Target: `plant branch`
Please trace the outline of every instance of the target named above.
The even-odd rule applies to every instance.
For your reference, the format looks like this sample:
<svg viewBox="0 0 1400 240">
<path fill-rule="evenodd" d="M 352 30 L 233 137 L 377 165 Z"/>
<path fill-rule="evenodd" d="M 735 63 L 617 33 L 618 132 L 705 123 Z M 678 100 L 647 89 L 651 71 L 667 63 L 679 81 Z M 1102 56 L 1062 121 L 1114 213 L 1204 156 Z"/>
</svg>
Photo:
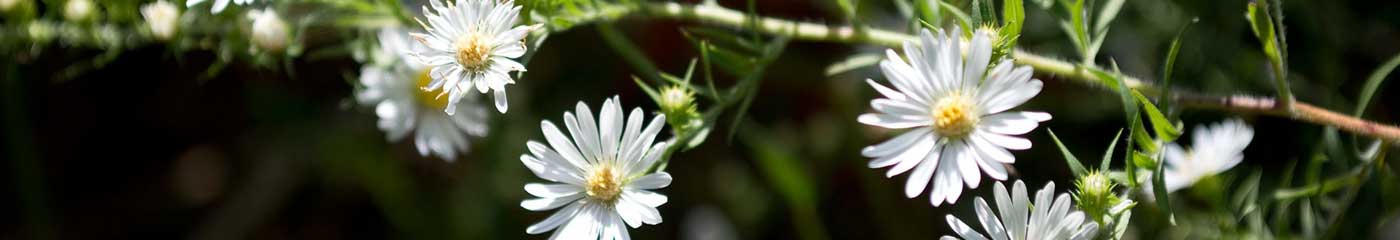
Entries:
<svg viewBox="0 0 1400 240">
<path fill-rule="evenodd" d="M 681 20 L 746 29 L 771 35 L 788 37 L 796 40 L 849 43 L 864 43 L 898 48 L 907 40 L 915 39 L 913 35 L 867 27 L 836 26 L 766 17 L 751 17 L 742 12 L 714 4 L 688 4 L 664 2 L 660 3 L 644 3 L 639 7 L 619 8 L 594 20 L 609 20 L 632 14 L 650 17 Z M 1400 128 L 1353 117 L 1302 102 L 1295 102 L 1293 113 L 1273 99 L 1241 96 L 1217 97 L 1182 92 L 1173 98 L 1189 107 L 1278 116 L 1315 124 L 1334 127 L 1356 134 L 1381 139 L 1391 143 L 1400 143 Z M 1085 84 L 1102 87 L 1102 83 L 1090 70 L 1103 70 L 1094 66 L 1079 65 L 1017 49 L 1012 56 L 1016 63 L 1031 66 L 1038 72 L 1075 80 Z M 1129 87 L 1151 95 L 1159 93 L 1155 87 L 1136 77 L 1115 73 Z M 577 19 L 585 22 L 591 19 Z"/>
</svg>

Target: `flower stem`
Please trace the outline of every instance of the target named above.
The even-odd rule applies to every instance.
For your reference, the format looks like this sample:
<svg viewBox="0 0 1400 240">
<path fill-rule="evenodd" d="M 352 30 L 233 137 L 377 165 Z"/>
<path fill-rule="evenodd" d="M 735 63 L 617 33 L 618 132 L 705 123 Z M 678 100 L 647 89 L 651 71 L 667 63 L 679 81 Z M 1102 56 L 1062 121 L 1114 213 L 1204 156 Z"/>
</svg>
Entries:
<svg viewBox="0 0 1400 240">
<path fill-rule="evenodd" d="M 608 14 L 603 20 L 610 20 L 629 13 L 649 17 L 694 21 L 700 23 L 741 28 L 771 35 L 788 37 L 792 39 L 810 41 L 872 44 L 898 48 L 907 40 L 914 39 L 913 35 L 867 27 L 835 26 L 765 17 L 751 17 L 742 12 L 714 4 L 689 4 L 665 2 L 644 3 L 640 6 Z M 1400 143 L 1400 128 L 1350 116 L 1305 103 L 1295 101 L 1291 95 L 1280 101 L 1268 98 L 1256 98 L 1239 96 L 1217 97 L 1197 95 L 1187 92 L 1180 92 L 1173 99 L 1183 102 L 1185 106 L 1206 109 L 1215 109 L 1234 112 L 1273 115 L 1315 124 L 1334 127 L 1356 134 L 1381 139 L 1393 144 Z M 1015 62 L 1033 67 L 1038 73 L 1054 75 L 1062 78 L 1073 79 L 1085 84 L 1098 86 L 1102 83 L 1088 69 L 1103 70 L 1091 65 L 1079 65 L 1017 49 L 1013 55 Z M 1158 93 L 1156 88 L 1135 77 L 1116 73 L 1131 88 L 1153 95 Z"/>
</svg>

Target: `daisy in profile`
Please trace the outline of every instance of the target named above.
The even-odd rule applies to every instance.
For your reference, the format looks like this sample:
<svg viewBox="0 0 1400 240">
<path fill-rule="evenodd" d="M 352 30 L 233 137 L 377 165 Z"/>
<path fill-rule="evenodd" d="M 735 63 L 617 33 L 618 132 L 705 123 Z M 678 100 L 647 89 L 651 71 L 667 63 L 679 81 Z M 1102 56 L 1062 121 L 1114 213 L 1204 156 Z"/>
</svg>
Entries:
<svg viewBox="0 0 1400 240">
<path fill-rule="evenodd" d="M 484 94 L 489 92 L 493 94 L 496 109 L 503 114 L 508 108 L 505 86 L 514 82 L 509 73 L 526 70 L 524 66 L 511 59 L 521 57 L 526 52 L 524 40 L 532 26 L 514 26 L 521 8 L 508 0 L 456 0 L 445 5 L 436 0 L 430 0 L 433 12 L 423 7 L 427 22 L 419 21 L 428 33 L 412 33 L 413 38 L 429 48 L 415 54 L 419 61 L 431 67 L 431 83 L 422 90 L 429 91 L 439 91 L 448 98 L 445 112 L 450 115 L 455 114 L 453 106 L 473 88 Z"/>
<path fill-rule="evenodd" d="M 1051 198 L 1054 194 L 1054 183 L 1050 182 L 1042 189 L 1036 192 L 1034 202 L 1029 202 L 1026 188 L 1023 182 L 1017 180 L 1010 195 L 1001 182 L 995 182 L 994 191 L 997 213 L 994 213 L 987 203 L 980 197 L 976 197 L 975 208 L 978 220 L 987 235 L 978 233 L 958 218 L 950 214 L 944 218 L 961 239 L 974 239 L 1021 240 L 1028 239 L 1061 240 L 1065 239 L 1080 240 L 1092 239 L 1097 235 L 1098 227 L 1097 223 L 1085 217 L 1083 213 L 1073 208 L 1069 194 L 1061 193 L 1054 197 L 1053 203 Z M 943 236 L 942 239 L 958 239 L 950 236 Z"/>
<path fill-rule="evenodd" d="M 361 104 L 374 107 L 374 111 L 379 118 L 378 127 L 386 133 L 386 137 L 392 141 L 402 140 L 412 134 L 416 149 L 423 156 L 433 155 L 452 162 L 458 154 L 467 152 L 470 138 L 484 136 L 488 128 L 486 121 L 488 114 L 486 107 L 476 102 L 474 93 L 464 98 L 463 103 L 451 106 L 460 114 L 448 115 L 437 111 L 449 105 L 445 99 L 419 89 L 430 82 L 428 67 L 407 59 L 412 51 L 422 46 L 413 43 L 404 29 L 382 29 L 378 35 L 380 47 L 375 56 L 381 58 L 379 63 L 367 63 L 362 69 L 359 82 L 365 87 L 357 93 L 356 98 Z"/>
<path fill-rule="evenodd" d="M 955 28 L 950 32 L 931 33 L 928 29 L 921 32 L 919 40 L 905 42 L 903 59 L 892 50 L 887 50 L 887 59 L 880 63 L 881 70 L 894 89 L 867 79 L 868 83 L 884 97 L 872 100 L 871 105 L 877 112 L 860 115 L 858 121 L 864 124 L 889 129 L 905 129 L 904 133 L 887 141 L 863 149 L 861 155 L 875 159 L 867 165 L 872 168 L 892 167 L 885 175 L 892 177 L 912 170 L 905 186 L 906 197 L 915 198 L 930 187 L 930 202 L 935 206 L 955 203 L 965 187 L 972 189 L 978 188 L 983 173 L 995 180 L 1006 180 L 1007 171 L 1002 164 L 1014 164 L 1015 158 L 1008 150 L 1025 150 L 1031 147 L 1031 141 L 1014 135 L 1026 134 L 1037 127 L 1039 123 L 1051 119 L 1051 115 L 1041 112 L 1007 111 L 1027 101 L 1042 90 L 1042 81 L 1032 78 L 1032 69 L 1027 66 L 1014 66 L 1010 58 L 991 64 L 992 40 L 996 34 L 984 29 L 973 34 L 964 59 L 961 53 L 960 29 Z"/>
<path fill-rule="evenodd" d="M 538 198 L 521 201 L 521 207 L 533 211 L 557 210 L 551 216 L 525 229 L 528 234 L 538 234 L 554 230 L 551 239 L 630 239 L 627 227 L 637 228 L 644 224 L 654 225 L 663 222 L 657 207 L 667 202 L 667 197 L 651 190 L 667 187 L 673 179 L 667 172 L 648 172 L 667 150 L 668 142 L 652 143 L 666 121 L 664 115 L 654 116 L 643 129 L 643 111 L 639 108 L 633 109 L 624 121 L 619 99 L 615 96 L 604 102 L 597 119 L 582 101 L 577 104 L 576 113 L 564 112 L 564 122 L 570 134 L 566 136 L 555 124 L 547 120 L 540 123 L 548 145 L 534 141 L 526 142 L 530 153 L 521 156 L 521 160 L 536 176 L 554 183 L 531 183 L 524 186 L 525 191 Z"/>
<path fill-rule="evenodd" d="M 237 5 L 247 5 L 253 2 L 255 0 L 214 0 L 211 6 L 210 13 L 217 14 L 221 12 L 229 6 L 230 1 Z M 207 1 L 205 0 L 187 0 L 186 3 L 186 7 L 192 7 L 196 5 Z"/>
<path fill-rule="evenodd" d="M 1164 149 L 1166 167 L 1163 171 L 1163 180 L 1168 193 L 1173 192 L 1190 186 L 1202 178 L 1215 175 L 1230 169 L 1242 161 L 1243 157 L 1243 151 L 1253 139 L 1254 130 L 1240 119 L 1232 119 L 1223 122 L 1204 127 L 1197 126 L 1192 133 L 1192 149 L 1185 149 L 1174 143 L 1167 145 Z M 1147 184 L 1147 191 L 1151 193 L 1151 184 Z"/>
</svg>

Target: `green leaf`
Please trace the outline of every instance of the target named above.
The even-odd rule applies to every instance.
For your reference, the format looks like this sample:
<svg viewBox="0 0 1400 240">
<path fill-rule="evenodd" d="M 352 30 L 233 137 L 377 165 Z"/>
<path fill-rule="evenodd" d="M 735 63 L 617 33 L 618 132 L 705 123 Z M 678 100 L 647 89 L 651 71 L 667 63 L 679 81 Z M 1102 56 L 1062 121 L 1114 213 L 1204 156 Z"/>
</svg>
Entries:
<svg viewBox="0 0 1400 240">
<path fill-rule="evenodd" d="M 1089 66 L 1081 66 L 1079 67 L 1086 70 L 1095 76 L 1104 85 L 1111 89 L 1116 89 L 1119 94 L 1122 105 L 1124 107 L 1126 119 L 1131 120 L 1138 114 L 1138 107 L 1135 99 L 1131 94 L 1130 88 L 1126 84 L 1121 78 L 1120 75 L 1108 73 Z"/>
<path fill-rule="evenodd" d="M 967 30 L 972 29 L 973 20 L 967 14 L 963 12 L 957 7 L 946 2 L 942 0 L 937 0 L 940 5 L 940 9 L 947 11 L 949 13 L 953 14 L 954 17 L 958 22 L 962 29 Z M 943 26 L 939 26 L 940 28 Z"/>
<path fill-rule="evenodd" d="M 1009 46 L 1014 46 L 1014 41 L 1020 34 L 1025 18 L 1024 8 L 1022 0 L 1003 0 L 1002 28 L 1000 32 L 1003 39 L 1007 39 L 1012 42 L 1007 44 Z"/>
<path fill-rule="evenodd" d="M 1155 169 L 1152 182 L 1154 195 L 1158 206 L 1161 209 L 1167 214 L 1170 224 L 1174 226 L 1176 223 L 1174 212 L 1171 205 L 1170 200 L 1164 181 L 1164 174 L 1165 164 L 1161 164 L 1160 160 Z"/>
<path fill-rule="evenodd" d="M 1169 109 L 1170 101 L 1162 101 L 1162 99 L 1171 97 L 1170 93 L 1172 88 L 1170 84 L 1173 76 L 1175 62 L 1179 52 L 1181 44 L 1181 38 L 1189 26 L 1199 21 L 1199 18 L 1193 18 L 1191 22 L 1182 26 L 1172 41 L 1162 67 L 1163 74 L 1161 83 L 1162 93 L 1158 99 L 1164 109 Z"/>
<path fill-rule="evenodd" d="M 1278 97 L 1287 104 L 1291 103 L 1292 99 L 1292 95 L 1287 78 L 1287 72 L 1285 59 L 1283 57 L 1283 51 L 1280 45 L 1280 38 L 1276 33 L 1275 21 L 1271 16 L 1269 12 L 1268 1 L 1254 1 L 1249 3 L 1247 12 L 1247 16 L 1252 30 L 1261 43 L 1264 52 L 1270 62 L 1275 82 L 1275 87 L 1278 93 Z"/>
<path fill-rule="evenodd" d="M 1357 105 L 1352 114 L 1353 117 L 1361 117 L 1367 108 L 1374 95 L 1389 74 L 1398 66 L 1400 66 L 1400 54 L 1397 54 L 1370 74 L 1367 81 L 1360 92 L 1360 98 L 1357 99 Z"/>
<path fill-rule="evenodd" d="M 1151 153 L 1157 153 L 1157 143 L 1148 133 L 1145 129 L 1144 124 L 1141 120 L 1137 120 L 1136 123 L 1131 126 L 1132 130 L 1132 138 L 1137 144 L 1140 149 L 1146 152 Z"/>
<path fill-rule="evenodd" d="M 1125 167 L 1124 171 L 1128 179 L 1128 186 L 1132 189 L 1137 189 L 1138 187 L 1137 167 L 1138 165 L 1135 160 L 1134 141 L 1126 141 L 1124 163 L 1125 161 Z M 1139 116 L 1134 115 L 1134 116 L 1129 122 L 1130 125 L 1137 125 L 1140 120 Z M 1136 134 L 1130 130 L 1129 135 L 1130 140 Z"/>
<path fill-rule="evenodd" d="M 876 65 L 883 59 L 881 54 L 871 53 L 864 53 L 851 56 L 845 60 L 835 63 L 827 67 L 824 74 L 828 77 L 847 72 L 862 68 Z"/>
<path fill-rule="evenodd" d="M 1124 0 L 1108 0 L 1100 10 L 1094 25 L 1095 32 L 1106 32 L 1111 22 L 1115 19 L 1125 2 Z M 1098 38 L 1103 38 L 1103 35 L 1099 35 Z"/>
<path fill-rule="evenodd" d="M 853 20 L 857 17 L 857 12 L 856 5 L 850 0 L 835 0 L 838 7 L 844 15 L 847 20 Z"/>
<path fill-rule="evenodd" d="M 920 13 L 919 17 L 922 22 L 936 26 L 942 26 L 942 12 L 941 8 L 942 2 L 941 0 L 914 0 Z"/>
<path fill-rule="evenodd" d="M 650 97 L 653 102 L 660 102 L 661 100 L 660 96 L 656 90 L 648 85 L 647 83 L 640 78 L 634 75 L 632 77 L 635 83 Z"/>
<path fill-rule="evenodd" d="M 1134 96 L 1141 105 L 1142 111 L 1146 113 L 1156 135 L 1157 140 L 1164 142 L 1171 142 L 1178 138 L 1181 134 L 1180 130 L 1176 128 L 1176 125 L 1171 122 L 1155 105 L 1137 90 L 1131 90 L 1132 95 Z"/>
<path fill-rule="evenodd" d="M 1072 34 L 1071 40 L 1076 44 L 1076 48 L 1080 51 L 1081 57 L 1085 63 L 1092 62 L 1093 56 L 1089 56 L 1089 48 L 1088 43 L 1090 40 L 1086 20 L 1088 12 L 1083 9 L 1086 0 L 1077 0 L 1074 4 L 1065 5 L 1066 10 L 1070 17 L 1067 30 Z"/>
<path fill-rule="evenodd" d="M 972 0 L 971 2 L 972 16 L 973 22 L 979 25 L 995 25 L 997 17 L 996 16 L 994 3 L 990 0 Z"/>
<path fill-rule="evenodd" d="M 1098 171 L 1106 171 L 1109 169 L 1113 151 L 1116 147 L 1117 143 L 1120 139 L 1123 129 L 1120 129 L 1115 135 L 1115 136 L 1106 150 L 1102 157 L 1101 163 Z"/>
<path fill-rule="evenodd" d="M 1055 133 L 1047 128 L 1047 130 L 1063 155 L 1068 166 L 1076 178 L 1081 177 L 1087 174 L 1088 172 L 1085 168 L 1080 162 L 1066 147 L 1059 139 Z"/>
</svg>

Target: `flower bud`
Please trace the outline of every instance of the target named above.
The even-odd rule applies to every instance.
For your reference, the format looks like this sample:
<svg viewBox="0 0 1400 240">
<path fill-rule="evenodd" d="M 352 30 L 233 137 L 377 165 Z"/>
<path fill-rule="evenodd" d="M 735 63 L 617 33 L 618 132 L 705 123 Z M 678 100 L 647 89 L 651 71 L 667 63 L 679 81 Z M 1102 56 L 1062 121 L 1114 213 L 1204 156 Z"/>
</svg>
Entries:
<svg viewBox="0 0 1400 240">
<path fill-rule="evenodd" d="M 687 131 L 700 124 L 692 124 L 692 121 L 698 120 L 698 114 L 694 96 L 692 91 L 685 87 L 676 85 L 663 87 L 660 93 L 658 104 L 662 113 L 666 115 L 667 121 L 678 132 Z"/>
<path fill-rule="evenodd" d="M 1089 217 L 1102 224 L 1103 216 L 1109 213 L 1109 210 L 1119 204 L 1121 200 L 1113 191 L 1116 184 L 1103 173 L 1097 171 L 1093 171 L 1076 180 L 1075 202 L 1082 211 Z"/>
<path fill-rule="evenodd" d="M 286 24 L 271 8 L 259 11 L 256 10 L 249 13 L 249 18 L 253 20 L 252 30 L 253 42 L 259 47 L 265 50 L 272 51 L 281 51 L 287 46 L 288 30 Z"/>
<path fill-rule="evenodd" d="M 142 6 L 140 11 L 145 19 L 148 27 L 154 37 L 159 40 L 164 41 L 170 40 L 174 35 L 178 29 L 178 21 L 180 17 L 180 9 L 174 5 L 164 0 L 159 1 Z"/>
</svg>

